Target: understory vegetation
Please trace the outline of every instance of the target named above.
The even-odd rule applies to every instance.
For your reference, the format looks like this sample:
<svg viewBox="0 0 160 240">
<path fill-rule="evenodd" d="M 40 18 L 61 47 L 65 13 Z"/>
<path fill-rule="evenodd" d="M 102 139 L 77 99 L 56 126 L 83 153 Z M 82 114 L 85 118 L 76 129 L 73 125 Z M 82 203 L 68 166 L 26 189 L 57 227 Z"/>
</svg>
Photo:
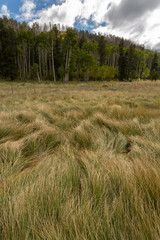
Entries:
<svg viewBox="0 0 160 240">
<path fill-rule="evenodd" d="M 0 107 L 0 239 L 4 240 L 27 240 L 31 239 L 40 240 L 127 240 L 160 239 L 160 110 L 160 82 L 148 82 L 133 83 L 113 83 L 61 84 L 28 84 L 17 83 L 13 84 L 5 83 L 0 83 L 0 94 L 1 98 Z"/>
</svg>

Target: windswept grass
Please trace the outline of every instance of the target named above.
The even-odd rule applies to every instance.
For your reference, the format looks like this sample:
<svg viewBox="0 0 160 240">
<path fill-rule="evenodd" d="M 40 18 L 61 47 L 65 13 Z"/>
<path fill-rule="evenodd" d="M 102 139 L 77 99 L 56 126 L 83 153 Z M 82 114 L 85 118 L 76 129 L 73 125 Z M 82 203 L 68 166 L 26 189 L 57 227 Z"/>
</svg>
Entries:
<svg viewBox="0 0 160 240">
<path fill-rule="evenodd" d="M 5 83 L 0 84 L 1 101 L 0 106 L 0 239 L 5 240 L 47 240 L 151 240 L 160 240 L 160 94 L 160 82 L 153 83 L 149 82 L 141 83 L 107 83 L 107 87 L 104 88 L 102 83 L 68 84 L 48 84 L 39 86 L 34 83 L 34 92 L 31 84 L 12 84 L 12 93 L 9 84 Z"/>
</svg>

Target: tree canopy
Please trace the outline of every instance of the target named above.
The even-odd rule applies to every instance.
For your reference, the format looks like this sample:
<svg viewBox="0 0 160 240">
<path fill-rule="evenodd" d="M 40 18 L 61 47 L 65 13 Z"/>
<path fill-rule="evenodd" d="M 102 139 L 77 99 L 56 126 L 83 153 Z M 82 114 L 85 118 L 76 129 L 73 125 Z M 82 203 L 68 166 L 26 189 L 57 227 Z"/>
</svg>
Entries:
<svg viewBox="0 0 160 240">
<path fill-rule="evenodd" d="M 20 23 L 15 20 L 5 18 L 0 18 L 0 77 L 13 80 L 17 78 L 25 80 L 36 79 L 38 75 L 41 80 L 50 80 L 57 81 L 61 80 L 66 82 L 74 80 L 74 79 L 83 81 L 94 80 L 107 80 L 118 79 L 121 81 L 131 81 L 137 78 L 157 80 L 159 78 L 160 66 L 160 54 L 149 50 L 145 50 L 143 46 L 133 44 L 131 41 L 119 38 L 111 35 L 103 36 L 99 34 L 94 34 L 69 28 L 62 27 L 61 29 L 59 25 L 48 25 L 40 26 L 35 22 L 31 28 L 26 22 Z"/>
</svg>

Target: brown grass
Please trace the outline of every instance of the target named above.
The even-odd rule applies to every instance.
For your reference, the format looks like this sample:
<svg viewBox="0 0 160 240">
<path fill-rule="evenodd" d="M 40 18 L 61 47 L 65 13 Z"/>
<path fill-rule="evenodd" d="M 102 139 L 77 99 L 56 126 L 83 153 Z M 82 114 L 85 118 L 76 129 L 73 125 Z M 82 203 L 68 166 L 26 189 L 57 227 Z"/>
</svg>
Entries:
<svg viewBox="0 0 160 240">
<path fill-rule="evenodd" d="M 31 239 L 42 240 L 104 240 L 108 239 L 115 240 L 140 240 L 147 239 L 160 240 L 160 234 L 160 94 L 160 82 L 153 83 L 148 81 L 136 83 L 107 83 L 108 88 L 103 88 L 104 83 L 45 84 L 41 85 L 26 83 L 14 83 L 11 88 L 10 83 L 0 83 L 0 94 L 1 98 L 0 109 L 0 234 L 0 239 L 27 240 Z"/>
</svg>

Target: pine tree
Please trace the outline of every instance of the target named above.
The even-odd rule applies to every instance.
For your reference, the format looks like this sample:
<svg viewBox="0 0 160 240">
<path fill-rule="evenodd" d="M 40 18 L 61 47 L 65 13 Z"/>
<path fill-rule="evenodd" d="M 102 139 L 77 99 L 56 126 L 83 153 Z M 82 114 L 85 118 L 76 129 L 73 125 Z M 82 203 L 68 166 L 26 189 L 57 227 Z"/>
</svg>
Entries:
<svg viewBox="0 0 160 240">
<path fill-rule="evenodd" d="M 2 19 L 0 19 L 0 75 L 1 73 L 3 77 L 10 77 L 10 80 L 14 80 L 18 73 L 18 69 L 16 61 L 16 48 L 17 44 L 16 39 L 16 34 L 13 28 L 5 26 Z"/>
<path fill-rule="evenodd" d="M 98 45 L 98 51 L 100 59 L 100 64 L 101 66 L 105 64 L 106 56 L 106 47 L 105 40 L 104 36 L 102 36 L 99 38 Z"/>
<path fill-rule="evenodd" d="M 55 58 L 54 53 L 55 41 L 56 35 L 55 37 L 55 32 L 52 28 L 49 32 L 49 44 L 51 51 L 51 59 L 52 71 L 54 82 L 56 82 L 55 65 Z"/>
<path fill-rule="evenodd" d="M 150 74 L 151 80 L 155 80 L 156 81 L 159 77 L 159 71 L 158 67 L 159 69 L 158 64 L 158 57 L 157 53 L 155 53 L 152 61 L 151 70 L 151 76 Z"/>
<path fill-rule="evenodd" d="M 119 79 L 122 81 L 127 80 L 131 80 L 138 77 L 141 78 L 149 78 L 149 74 L 152 80 L 158 79 L 159 75 L 159 53 L 155 54 L 137 46 L 136 47 L 128 41 L 111 36 L 105 37 L 100 35 L 90 34 L 89 32 L 73 30 L 73 29 L 62 29 L 65 31 L 61 31 L 57 24 L 53 26 L 50 23 L 50 28 L 46 25 L 42 28 L 36 23 L 34 23 L 31 29 L 26 22 L 20 23 L 16 22 L 15 20 L 4 17 L 2 20 L 0 17 L 0 77 L 14 79 L 19 74 L 20 79 L 29 79 L 35 77 L 34 72 L 38 72 L 39 79 L 54 80 L 62 79 L 67 82 L 75 77 L 80 80 L 99 79 L 112 79 L 117 76 L 117 70 L 119 70 Z M 112 70 L 116 73 L 112 75 Z M 116 44 L 120 42 L 119 46 Z M 37 71 L 37 67 L 40 69 Z"/>
<path fill-rule="evenodd" d="M 87 42 L 86 38 L 83 36 L 81 38 L 80 36 L 79 43 L 79 48 L 82 49 L 83 44 Z"/>
<path fill-rule="evenodd" d="M 129 60 L 128 65 L 128 71 L 127 80 L 131 80 L 130 81 L 135 78 L 136 78 L 136 74 L 137 60 L 135 52 L 135 47 L 132 43 L 129 48 L 129 55 L 128 62 Z"/>
<path fill-rule="evenodd" d="M 119 45 L 119 59 L 118 63 L 119 73 L 119 80 L 122 81 L 126 78 L 126 70 L 125 63 L 124 48 L 124 41 L 122 38 Z"/>
</svg>

